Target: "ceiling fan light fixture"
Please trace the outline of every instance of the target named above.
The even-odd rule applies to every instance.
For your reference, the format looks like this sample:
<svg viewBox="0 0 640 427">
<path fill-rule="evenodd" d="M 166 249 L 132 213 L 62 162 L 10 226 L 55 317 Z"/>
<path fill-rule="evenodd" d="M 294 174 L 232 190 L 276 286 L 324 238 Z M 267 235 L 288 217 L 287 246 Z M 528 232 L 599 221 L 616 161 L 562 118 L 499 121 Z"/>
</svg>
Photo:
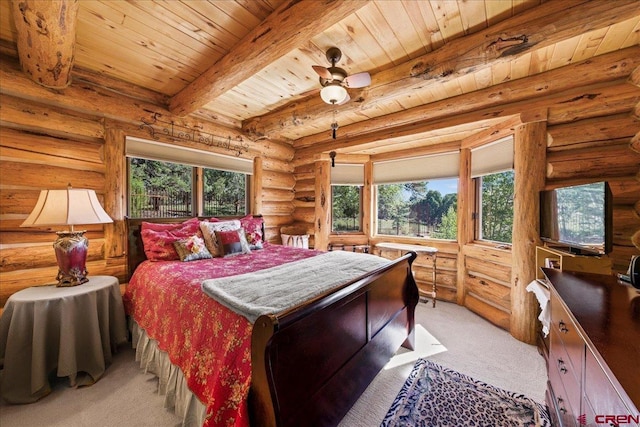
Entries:
<svg viewBox="0 0 640 427">
<path fill-rule="evenodd" d="M 328 104 L 339 104 L 343 102 L 348 97 L 347 91 L 341 84 L 337 82 L 333 82 L 328 84 L 322 88 L 320 94 L 323 101 Z"/>
</svg>

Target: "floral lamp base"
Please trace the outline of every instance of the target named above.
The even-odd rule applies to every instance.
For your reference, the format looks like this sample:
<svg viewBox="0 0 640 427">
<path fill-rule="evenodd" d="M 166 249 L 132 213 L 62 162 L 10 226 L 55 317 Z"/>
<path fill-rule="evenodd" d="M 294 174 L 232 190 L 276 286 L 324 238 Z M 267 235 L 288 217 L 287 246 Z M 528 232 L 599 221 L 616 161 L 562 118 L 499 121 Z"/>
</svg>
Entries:
<svg viewBox="0 0 640 427">
<path fill-rule="evenodd" d="M 63 231 L 57 233 L 58 237 L 53 246 L 54 246 L 59 271 L 56 280 L 58 280 L 57 287 L 65 287 L 76 286 L 85 283 L 89 280 L 87 277 L 86 261 L 88 249 L 88 240 L 84 235 L 85 231 Z"/>
</svg>

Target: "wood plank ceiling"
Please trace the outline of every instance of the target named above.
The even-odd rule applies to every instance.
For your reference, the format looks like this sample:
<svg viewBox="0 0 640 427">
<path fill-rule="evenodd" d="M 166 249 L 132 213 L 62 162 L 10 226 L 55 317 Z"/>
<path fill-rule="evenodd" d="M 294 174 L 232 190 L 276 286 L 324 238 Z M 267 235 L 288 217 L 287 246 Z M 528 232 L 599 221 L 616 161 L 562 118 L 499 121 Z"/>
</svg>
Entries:
<svg viewBox="0 0 640 427">
<path fill-rule="evenodd" d="M 301 149 L 317 144 L 355 154 L 375 154 L 452 142 L 496 124 L 499 120 L 472 116 L 473 105 L 456 105 L 455 96 L 480 92 L 500 84 L 540 75 L 592 58 L 640 44 L 640 1 L 535 0 L 390 0 L 335 2 L 330 0 L 299 2 L 291 0 L 209 0 L 157 1 L 83 0 L 79 2 L 73 75 L 75 79 L 103 77 L 141 87 L 139 95 L 164 102 L 172 111 L 219 118 L 221 124 L 249 132 L 253 138 L 266 137 L 286 141 Z M 350 90 L 351 101 L 336 108 L 341 137 L 359 141 L 341 146 L 331 141 L 329 131 L 334 109 L 319 99 L 320 83 L 311 65 L 329 66 L 324 52 L 333 45 L 341 48 L 343 55 L 338 65 L 351 74 L 367 70 L 373 78 L 368 88 Z M 9 0 L 0 2 L 0 50 L 17 58 L 16 31 Z M 379 133 L 387 127 L 403 125 L 411 118 L 398 115 L 407 109 L 434 119 L 433 124 L 402 131 Z M 468 114 L 468 123 L 450 117 Z M 373 136 L 376 131 L 383 139 Z"/>
</svg>

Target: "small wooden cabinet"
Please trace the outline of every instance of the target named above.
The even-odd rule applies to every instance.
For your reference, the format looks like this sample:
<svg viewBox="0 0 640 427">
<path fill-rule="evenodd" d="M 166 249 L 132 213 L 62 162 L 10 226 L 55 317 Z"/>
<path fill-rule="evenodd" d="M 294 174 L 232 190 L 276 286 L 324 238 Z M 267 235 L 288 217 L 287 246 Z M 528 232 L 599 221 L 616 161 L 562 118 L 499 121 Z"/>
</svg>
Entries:
<svg viewBox="0 0 640 427">
<path fill-rule="evenodd" d="M 611 259 L 606 256 L 599 257 L 597 256 L 586 256 L 574 254 L 551 246 L 536 246 L 536 267 L 537 274 L 536 278 L 539 280 L 544 280 L 544 276 L 542 272 L 541 268 L 554 268 L 563 271 L 569 271 L 602 274 L 611 274 L 612 264 Z"/>
<path fill-rule="evenodd" d="M 560 426 L 597 425 L 640 425 L 640 322 L 640 292 L 608 275 L 562 272 L 558 270 L 545 268 L 543 272 L 550 289 L 551 317 L 548 374 L 547 405 L 556 424 Z"/>
<path fill-rule="evenodd" d="M 420 296 L 423 297 L 431 297 L 432 301 L 432 306 L 436 307 L 437 289 L 437 259 L 438 249 L 433 247 L 420 245 L 406 244 L 387 242 L 380 242 L 375 245 L 374 254 L 385 256 L 384 252 L 387 251 L 400 252 L 401 256 L 410 251 L 416 252 L 418 257 L 423 256 L 431 260 L 431 280 L 430 289 L 424 286 L 424 281 L 416 280 Z M 414 270 L 413 274 L 416 275 L 415 270 L 416 262 L 413 265 Z"/>
</svg>

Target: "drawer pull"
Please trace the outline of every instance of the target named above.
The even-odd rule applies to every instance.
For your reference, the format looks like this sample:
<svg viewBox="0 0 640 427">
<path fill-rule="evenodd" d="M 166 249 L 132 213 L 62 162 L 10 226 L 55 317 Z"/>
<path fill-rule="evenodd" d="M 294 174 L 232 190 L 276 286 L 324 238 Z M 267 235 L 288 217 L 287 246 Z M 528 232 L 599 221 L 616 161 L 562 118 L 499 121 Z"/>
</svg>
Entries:
<svg viewBox="0 0 640 427">
<path fill-rule="evenodd" d="M 559 370 L 564 374 L 565 374 L 569 371 L 568 370 L 565 366 L 565 363 L 560 357 L 557 361 Z"/>
<path fill-rule="evenodd" d="M 566 325 L 563 321 L 559 321 L 559 323 L 558 325 L 561 332 L 566 333 L 570 330 L 566 327 Z"/>
<path fill-rule="evenodd" d="M 567 413 L 567 411 L 565 407 L 564 409 L 563 403 L 563 399 L 558 397 L 557 400 L 558 411 L 562 413 L 563 415 Z"/>
</svg>

